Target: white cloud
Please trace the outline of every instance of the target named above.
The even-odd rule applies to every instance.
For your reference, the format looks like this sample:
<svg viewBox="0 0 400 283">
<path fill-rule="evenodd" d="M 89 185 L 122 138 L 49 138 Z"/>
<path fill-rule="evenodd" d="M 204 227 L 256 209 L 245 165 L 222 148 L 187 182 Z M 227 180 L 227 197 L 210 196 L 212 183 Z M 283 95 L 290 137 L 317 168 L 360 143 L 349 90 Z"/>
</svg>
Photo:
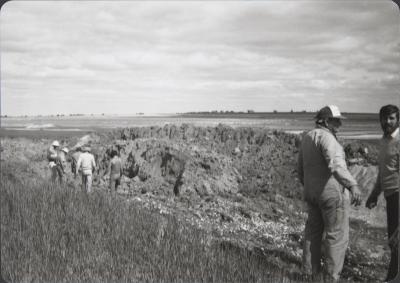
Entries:
<svg viewBox="0 0 400 283">
<path fill-rule="evenodd" d="M 398 93 L 399 66 L 398 11 L 389 2 L 359 1 L 338 3 L 330 1 L 240 2 L 168 2 L 54 1 L 10 1 L 2 9 L 1 42 L 1 77 L 2 113 L 26 114 L 50 111 L 92 112 L 121 111 L 145 112 L 159 108 L 164 112 L 183 112 L 198 107 L 203 110 L 220 108 L 269 110 L 273 108 L 316 109 L 330 101 L 338 103 L 349 95 L 353 98 L 346 106 L 345 111 L 363 111 L 377 108 L 378 104 L 391 102 Z M 381 96 L 379 101 L 374 97 L 377 93 Z M 20 108 L 21 98 L 26 106 Z M 44 107 L 54 102 L 54 107 Z"/>
</svg>

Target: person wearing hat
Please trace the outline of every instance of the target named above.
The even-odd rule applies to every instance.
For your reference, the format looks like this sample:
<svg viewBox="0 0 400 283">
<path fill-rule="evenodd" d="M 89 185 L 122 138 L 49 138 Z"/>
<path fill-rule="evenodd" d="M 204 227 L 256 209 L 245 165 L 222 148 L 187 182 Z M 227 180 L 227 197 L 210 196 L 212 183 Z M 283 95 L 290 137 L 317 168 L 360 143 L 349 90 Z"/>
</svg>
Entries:
<svg viewBox="0 0 400 283">
<path fill-rule="evenodd" d="M 66 157 L 69 151 L 67 147 L 63 147 L 60 151 L 58 151 L 56 162 L 56 166 L 55 166 L 59 180 L 60 184 L 66 179 L 64 177 L 66 174 L 65 170 L 67 161 L 67 157 Z"/>
<path fill-rule="evenodd" d="M 56 140 L 54 140 L 49 148 L 48 147 L 47 154 L 47 158 L 49 162 L 49 164 L 48 164 L 51 171 L 51 179 L 54 183 L 56 181 L 58 174 L 57 166 L 58 150 L 60 146 L 59 142 Z"/>
<path fill-rule="evenodd" d="M 79 172 L 79 169 L 82 168 L 82 190 L 83 190 L 89 193 L 91 192 L 92 182 L 92 175 L 94 172 L 96 165 L 94 157 L 90 152 L 90 148 L 86 146 L 82 148 L 83 153 L 82 154 L 81 153 L 77 162 L 76 172 Z"/>
<path fill-rule="evenodd" d="M 60 146 L 59 142 L 56 140 L 54 141 L 53 141 L 51 145 L 47 151 L 47 157 L 49 162 L 53 161 L 54 162 L 56 161 L 57 157 L 58 150 Z"/>
<path fill-rule="evenodd" d="M 350 192 L 352 197 L 351 204 L 361 205 L 361 194 L 357 182 L 348 170 L 345 159 L 345 154 L 343 148 L 338 141 L 336 135 L 344 117 L 336 105 L 330 105 L 322 108 L 316 115 L 316 127 L 303 136 L 298 158 L 298 173 L 299 179 L 304 188 L 303 194 L 308 210 L 308 217 L 305 227 L 303 254 L 303 264 L 306 272 L 311 272 L 314 277 L 319 278 L 323 276 L 326 282 L 335 282 L 339 280 L 339 276 L 343 266 L 345 255 L 349 240 L 349 226 Z M 321 265 L 321 246 L 325 249 L 325 261 L 323 272 Z"/>
<path fill-rule="evenodd" d="M 374 188 L 370 194 L 366 202 L 366 206 L 370 209 L 376 207 L 379 195 L 383 192 L 386 201 L 387 231 L 391 253 L 391 257 L 387 274 L 385 281 L 395 280 L 392 282 L 400 282 L 400 276 L 396 276 L 398 272 L 398 267 L 399 215 L 399 201 L 400 167 L 400 150 L 399 109 L 396 105 L 388 105 L 381 107 L 379 114 L 380 122 L 383 133 L 379 146 L 378 163 L 378 170 L 377 181 Z"/>
</svg>

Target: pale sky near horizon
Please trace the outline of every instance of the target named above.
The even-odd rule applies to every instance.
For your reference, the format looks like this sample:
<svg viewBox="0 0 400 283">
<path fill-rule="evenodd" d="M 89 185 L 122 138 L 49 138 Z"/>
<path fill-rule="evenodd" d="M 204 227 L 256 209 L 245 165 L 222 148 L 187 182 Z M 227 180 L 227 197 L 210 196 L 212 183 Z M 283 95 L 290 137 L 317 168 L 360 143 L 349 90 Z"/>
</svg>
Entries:
<svg viewBox="0 0 400 283">
<path fill-rule="evenodd" d="M 314 111 L 328 104 L 337 104 L 342 112 L 377 112 L 383 104 L 400 104 L 400 19 L 398 6 L 388 0 L 373 1 L 163 1 L 8 1 L 1 9 L 1 115 L 69 114 L 74 113 L 93 114 L 178 113 L 192 111 L 229 110 L 280 111 Z"/>
</svg>

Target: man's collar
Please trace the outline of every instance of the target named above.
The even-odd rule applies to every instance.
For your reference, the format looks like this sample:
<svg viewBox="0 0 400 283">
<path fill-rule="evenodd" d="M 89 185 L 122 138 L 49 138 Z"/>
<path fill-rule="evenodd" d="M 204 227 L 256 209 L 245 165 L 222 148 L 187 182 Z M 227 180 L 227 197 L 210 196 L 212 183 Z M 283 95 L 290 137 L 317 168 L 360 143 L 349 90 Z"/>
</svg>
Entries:
<svg viewBox="0 0 400 283">
<path fill-rule="evenodd" d="M 384 138 L 394 138 L 399 135 L 399 127 L 397 127 L 395 131 L 394 131 L 389 135 L 384 134 L 383 137 Z"/>
<path fill-rule="evenodd" d="M 327 131 L 332 134 L 336 139 L 337 137 L 335 133 L 334 133 L 328 128 L 322 125 L 318 124 L 317 123 L 316 128 L 321 129 Z"/>
<path fill-rule="evenodd" d="M 391 137 L 394 138 L 398 135 L 399 135 L 399 127 L 397 127 L 397 128 L 392 134 L 391 132 Z"/>
</svg>

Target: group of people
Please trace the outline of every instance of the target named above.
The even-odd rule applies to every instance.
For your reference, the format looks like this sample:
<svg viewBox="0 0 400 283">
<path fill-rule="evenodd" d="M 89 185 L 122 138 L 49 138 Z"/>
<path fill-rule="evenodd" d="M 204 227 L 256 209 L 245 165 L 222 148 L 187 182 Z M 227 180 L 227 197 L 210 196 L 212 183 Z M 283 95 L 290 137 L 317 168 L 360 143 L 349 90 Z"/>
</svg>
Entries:
<svg viewBox="0 0 400 283">
<path fill-rule="evenodd" d="M 316 127 L 304 135 L 298 157 L 298 172 L 300 181 L 304 188 L 304 199 L 308 208 L 308 217 L 305 227 L 303 253 L 303 262 L 306 273 L 311 273 L 314 278 L 326 282 L 337 282 L 344 263 L 345 255 L 349 240 L 349 215 L 350 203 L 359 206 L 362 202 L 362 195 L 358 184 L 347 168 L 344 151 L 336 136 L 344 118 L 335 104 L 323 108 L 316 114 Z M 383 131 L 378 156 L 378 173 L 375 186 L 364 204 L 370 209 L 377 205 L 378 196 L 383 192 L 386 201 L 387 223 L 387 230 L 391 255 L 388 271 L 385 281 L 400 282 L 398 274 L 399 208 L 399 164 L 400 146 L 399 123 L 399 108 L 394 105 L 385 105 L 380 109 L 379 116 L 381 127 Z M 324 248 L 324 260 L 322 269 L 322 252 L 321 248 Z"/>
<path fill-rule="evenodd" d="M 358 184 L 347 168 L 344 151 L 336 136 L 344 118 L 335 104 L 323 108 L 316 114 L 316 127 L 304 135 L 299 153 L 298 164 L 299 179 L 304 187 L 304 198 L 308 208 L 308 217 L 305 227 L 303 254 L 304 269 L 315 277 L 327 282 L 337 282 L 342 269 L 349 240 L 349 217 L 350 203 L 359 206 L 362 202 L 362 194 Z M 377 205 L 378 196 L 383 192 L 386 201 L 388 238 L 391 249 L 391 258 L 387 275 L 386 281 L 392 280 L 397 276 L 398 268 L 399 181 L 399 153 L 400 146 L 399 123 L 399 108 L 394 105 L 386 105 L 381 108 L 379 114 L 380 123 L 383 131 L 378 158 L 378 173 L 375 187 L 366 201 L 366 207 L 371 209 Z M 80 173 L 82 177 L 82 189 L 87 192 L 92 192 L 92 176 L 95 171 L 96 165 L 95 159 L 89 147 L 77 148 L 72 157 L 71 171 L 75 178 Z M 61 183 L 65 174 L 66 155 L 70 151 L 65 147 L 59 150 L 60 146 L 59 141 L 54 141 L 48 152 L 49 165 L 51 169 L 53 182 L 57 177 Z M 122 162 L 116 150 L 112 150 L 108 168 L 110 179 L 109 187 L 112 192 L 120 185 L 123 168 Z M 322 246 L 324 250 L 324 262 L 322 267 Z"/>
<path fill-rule="evenodd" d="M 89 146 L 77 147 L 72 155 L 68 159 L 67 156 L 69 152 L 67 147 L 60 148 L 60 144 L 56 139 L 51 145 L 47 152 L 47 156 L 49 163 L 49 167 L 51 171 L 51 178 L 52 182 L 56 182 L 57 178 L 60 184 L 64 183 L 68 173 L 66 170 L 66 165 L 69 160 L 71 163 L 71 174 L 75 180 L 80 173 L 82 182 L 82 190 L 89 193 L 92 191 L 93 174 L 95 173 L 96 165 L 94 156 L 91 152 L 91 148 Z M 108 171 L 104 173 L 103 178 L 109 171 L 109 187 L 112 192 L 115 192 L 120 184 L 123 171 L 122 161 L 116 150 L 111 150 L 111 159 L 108 167 Z"/>
</svg>

